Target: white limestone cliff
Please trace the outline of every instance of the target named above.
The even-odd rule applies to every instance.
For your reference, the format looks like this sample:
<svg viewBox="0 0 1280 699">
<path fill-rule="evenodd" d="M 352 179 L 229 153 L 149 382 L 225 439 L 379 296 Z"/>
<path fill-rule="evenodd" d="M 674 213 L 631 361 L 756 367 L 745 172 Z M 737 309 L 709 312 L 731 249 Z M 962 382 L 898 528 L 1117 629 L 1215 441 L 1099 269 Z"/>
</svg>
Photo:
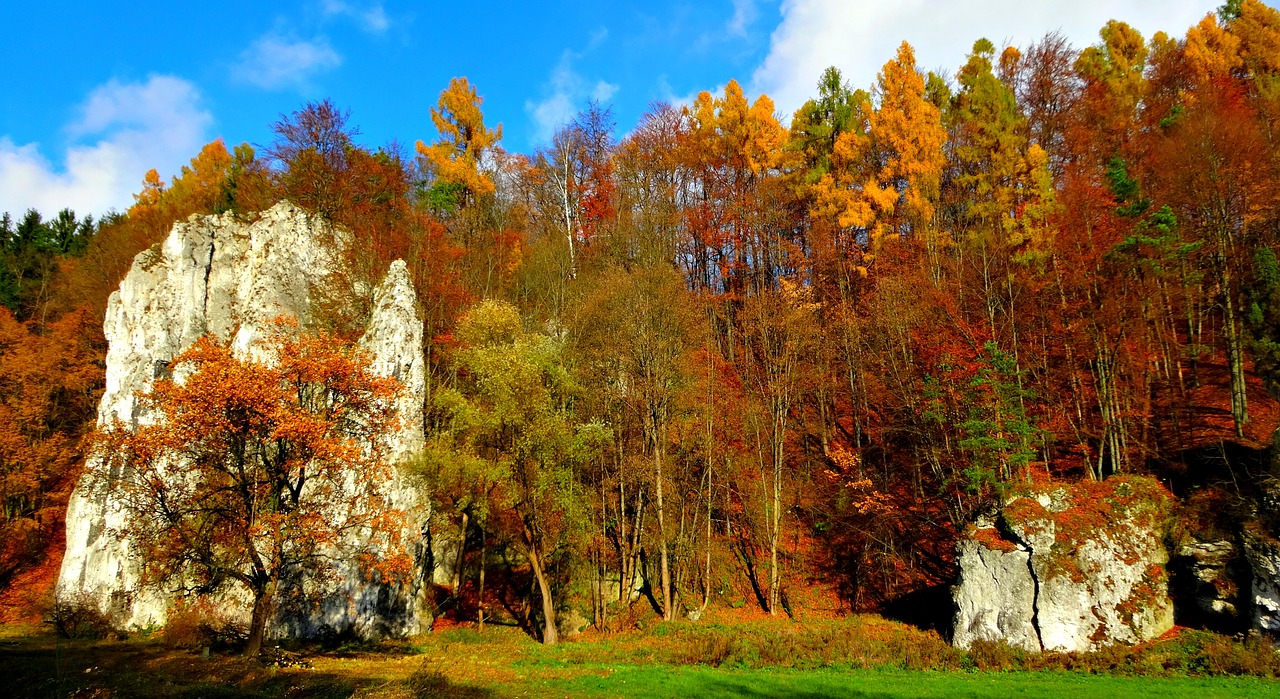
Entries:
<svg viewBox="0 0 1280 699">
<path fill-rule="evenodd" d="M 119 288 L 109 299 L 103 328 L 108 342 L 106 385 L 97 416 L 100 426 L 118 421 L 135 426 L 152 419 L 138 404 L 136 395 L 149 389 L 157 377 L 165 374 L 172 359 L 207 333 L 229 342 L 236 354 L 257 359 L 270 324 L 283 314 L 305 321 L 310 317 L 312 286 L 333 271 L 335 245 L 341 245 L 345 234 L 283 201 L 246 224 L 231 215 L 197 216 L 176 224 L 162 245 L 139 254 Z M 169 600 L 139 585 L 137 562 L 131 558 L 128 543 L 115 534 L 126 524 L 127 514 L 98 478 L 87 472 L 72 495 L 67 512 L 67 546 L 56 591 L 60 599 L 93 604 L 116 615 L 127 626 L 141 627 L 162 623 Z M 398 402 L 398 430 L 387 436 L 389 452 L 399 459 L 421 449 L 425 371 L 416 299 L 404 262 L 395 262 L 373 295 L 373 313 L 359 345 L 369 352 L 375 372 L 396 377 L 406 388 Z M 397 589 L 365 582 L 353 568 L 319 607 L 303 616 L 277 618 L 276 628 L 301 635 L 353 632 L 363 636 L 412 634 L 420 629 L 416 584 Z M 417 546 L 417 523 L 426 519 L 425 506 L 408 485 L 398 480 L 391 485 L 393 502 L 410 514 L 406 541 Z"/>
</svg>

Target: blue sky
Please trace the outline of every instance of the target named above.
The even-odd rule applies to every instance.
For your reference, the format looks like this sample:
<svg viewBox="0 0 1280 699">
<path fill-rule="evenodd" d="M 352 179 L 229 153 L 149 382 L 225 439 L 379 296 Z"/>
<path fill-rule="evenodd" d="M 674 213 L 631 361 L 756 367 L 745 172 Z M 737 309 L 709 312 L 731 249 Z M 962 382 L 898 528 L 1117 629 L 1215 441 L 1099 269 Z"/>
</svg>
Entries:
<svg viewBox="0 0 1280 699">
<path fill-rule="evenodd" d="M 528 153 L 593 97 L 612 104 L 620 134 L 630 128 L 654 100 L 679 102 L 736 78 L 753 97 L 763 91 L 773 96 L 784 119 L 810 95 L 823 67 L 837 64 L 856 87 L 868 86 L 902 39 L 913 42 L 923 68 L 954 71 L 979 36 L 1020 46 L 1058 29 L 1080 46 L 1095 42 L 1097 31 L 1108 18 L 1124 19 L 1148 35 L 1159 29 L 1179 35 L 1220 2 L 1199 0 L 895 0 L 740 0 L 522 3 L 504 2 L 451 3 L 386 0 L 295 0 L 288 2 L 103 3 L 9 2 L 0 11 L 0 66 L 0 210 L 19 212 L 33 206 L 49 214 L 67 205 L 84 214 L 126 208 L 148 167 L 170 176 L 205 143 L 220 136 L 229 144 L 270 142 L 270 123 L 310 100 L 326 98 L 349 110 L 367 145 L 435 139 L 428 112 L 451 77 L 465 74 L 482 93 L 487 121 L 504 125 L 506 149 Z"/>
</svg>

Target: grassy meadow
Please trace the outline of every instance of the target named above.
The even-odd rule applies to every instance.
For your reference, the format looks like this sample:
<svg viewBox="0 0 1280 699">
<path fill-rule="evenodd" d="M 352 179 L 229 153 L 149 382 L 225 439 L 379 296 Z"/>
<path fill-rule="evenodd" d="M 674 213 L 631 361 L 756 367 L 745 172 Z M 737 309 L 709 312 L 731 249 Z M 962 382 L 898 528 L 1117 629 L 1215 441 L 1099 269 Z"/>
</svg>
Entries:
<svg viewBox="0 0 1280 699">
<path fill-rule="evenodd" d="M 445 628 L 413 641 L 283 647 L 269 664 L 185 644 L 160 632 L 121 639 L 64 639 L 42 625 L 14 624 L 0 627 L 0 697 L 27 698 L 126 699 L 136 697 L 386 698 L 451 697 L 1056 697 L 1280 697 L 1280 658 L 1268 644 L 1184 630 L 1144 647 L 1087 654 L 1026 654 L 995 644 L 964 652 L 951 648 L 935 634 L 873 616 L 856 616 L 848 619 L 810 623 L 779 621 L 673 623 L 642 631 L 585 635 L 553 647 L 543 647 L 514 627 L 490 626 L 482 632 L 467 626 Z"/>
</svg>

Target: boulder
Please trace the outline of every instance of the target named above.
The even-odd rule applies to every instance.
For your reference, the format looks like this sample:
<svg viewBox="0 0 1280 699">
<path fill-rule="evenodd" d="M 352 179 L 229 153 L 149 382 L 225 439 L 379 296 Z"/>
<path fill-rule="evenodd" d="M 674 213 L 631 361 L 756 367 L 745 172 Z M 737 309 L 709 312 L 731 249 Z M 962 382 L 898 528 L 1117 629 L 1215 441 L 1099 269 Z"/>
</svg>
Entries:
<svg viewBox="0 0 1280 699">
<path fill-rule="evenodd" d="M 970 526 L 958 545 L 959 580 L 952 590 L 956 608 L 952 643 L 967 649 L 975 640 L 1000 641 L 1029 650 L 1084 651 L 1111 644 L 1134 644 L 1157 637 L 1173 626 L 1173 611 L 1164 564 L 1169 560 L 1163 544 L 1163 524 L 1171 496 L 1156 482 L 1142 477 L 1118 477 L 1099 483 L 1058 484 L 1044 483 L 1026 485 L 1009 498 L 995 518 Z"/>
<path fill-rule="evenodd" d="M 139 254 L 119 288 L 110 298 L 103 327 L 107 341 L 106 386 L 98 411 L 99 426 L 119 421 L 136 426 L 154 419 L 138 404 L 137 395 L 150 389 L 157 378 L 166 375 L 171 360 L 207 333 L 228 342 L 239 356 L 258 359 L 273 320 L 286 314 L 306 323 L 311 316 L 313 285 L 328 276 L 336 265 L 335 253 L 349 236 L 284 201 L 248 222 L 231 215 L 197 216 L 176 224 L 163 243 Z M 125 626 L 140 627 L 162 624 L 170 601 L 157 591 L 139 586 L 138 568 L 126 541 L 113 534 L 127 525 L 127 512 L 93 474 L 96 464 L 91 460 L 69 503 L 66 520 L 67 547 L 55 593 L 60 599 L 93 604 L 117 617 Z M 400 459 L 420 450 L 423 436 L 422 398 L 426 381 L 417 303 L 404 262 L 396 262 L 372 294 L 373 310 L 360 344 L 370 354 L 375 371 L 398 378 L 406 388 L 399 403 L 398 430 L 385 436 L 390 453 Z M 275 623 L 277 631 L 305 635 L 353 632 L 363 636 L 415 634 L 422 623 L 417 602 L 421 582 L 400 590 L 365 582 L 353 567 L 322 603 L 304 613 L 282 611 Z M 399 480 L 390 485 L 392 501 L 411 515 L 407 540 L 420 549 L 417 522 L 425 521 L 426 508 L 409 485 Z"/>
</svg>

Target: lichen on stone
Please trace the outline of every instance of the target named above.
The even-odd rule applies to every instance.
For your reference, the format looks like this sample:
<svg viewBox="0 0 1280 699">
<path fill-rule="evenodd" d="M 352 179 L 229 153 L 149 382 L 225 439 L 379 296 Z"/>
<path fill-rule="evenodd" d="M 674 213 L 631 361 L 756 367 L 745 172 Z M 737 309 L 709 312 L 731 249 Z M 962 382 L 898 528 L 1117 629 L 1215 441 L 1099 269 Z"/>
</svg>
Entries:
<svg viewBox="0 0 1280 699">
<path fill-rule="evenodd" d="M 1114 643 L 1135 643 L 1154 638 L 1172 626 L 1172 610 L 1164 564 L 1169 560 L 1162 541 L 1172 497 L 1154 479 L 1127 475 L 1100 482 L 1072 483 L 1030 482 L 1013 489 L 1000 512 L 996 526 L 984 531 L 973 527 L 960 542 L 960 580 L 952 592 L 957 606 L 953 642 L 965 648 L 975 640 L 1003 640 L 1026 647 L 1026 634 L 1020 633 L 1013 640 L 992 635 L 998 631 L 974 621 L 1008 600 L 991 598 L 991 585 L 978 582 L 996 577 L 995 589 L 1002 586 L 999 576 L 1014 576 L 1021 583 L 1029 579 L 1035 588 L 1030 607 L 1015 613 L 1032 620 L 1040 644 L 1033 650 L 1083 651 Z M 985 551 L 1008 552 L 1010 544 L 1026 551 L 1029 571 L 991 568 Z"/>
</svg>

